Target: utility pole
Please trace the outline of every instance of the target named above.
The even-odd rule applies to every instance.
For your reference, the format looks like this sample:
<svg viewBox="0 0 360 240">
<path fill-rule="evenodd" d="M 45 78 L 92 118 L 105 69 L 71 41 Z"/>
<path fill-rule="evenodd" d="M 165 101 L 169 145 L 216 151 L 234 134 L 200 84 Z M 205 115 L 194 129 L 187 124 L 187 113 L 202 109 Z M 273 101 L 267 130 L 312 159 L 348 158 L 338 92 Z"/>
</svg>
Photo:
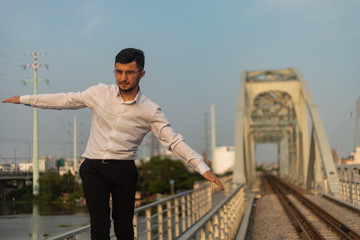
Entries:
<svg viewBox="0 0 360 240">
<path fill-rule="evenodd" d="M 205 148 L 204 153 L 205 151 L 205 156 L 203 156 L 207 159 L 205 159 L 207 162 L 209 155 L 209 135 L 208 118 L 208 113 L 205 113 L 204 118 L 204 124 L 205 124 L 204 128 L 205 134 L 204 133 L 205 143 Z"/>
<path fill-rule="evenodd" d="M 74 153 L 73 159 L 74 173 L 76 177 L 78 172 L 77 161 L 77 118 L 78 117 L 74 116 L 74 151 L 73 149 Z"/>
<path fill-rule="evenodd" d="M 356 149 L 358 145 L 359 134 L 359 130 L 360 114 L 360 99 L 359 97 L 356 103 L 356 123 L 355 128 L 354 145 L 354 150 L 356 153 Z"/>
<path fill-rule="evenodd" d="M 150 157 L 152 157 L 160 155 L 160 148 L 159 143 L 155 136 L 152 133 L 151 136 L 151 152 Z"/>
<path fill-rule="evenodd" d="M 38 195 L 39 193 L 39 163 L 38 142 L 38 109 L 34 107 L 33 112 L 33 195 Z M 30 67 L 34 68 L 34 79 L 32 80 L 27 80 L 34 83 L 34 95 L 37 95 L 37 85 L 38 81 L 37 76 L 37 71 L 38 67 L 42 67 L 43 66 L 48 67 L 48 65 L 46 64 L 38 64 L 37 61 L 37 56 L 40 55 L 44 55 L 47 53 L 39 52 L 34 52 L 32 53 L 27 53 L 24 55 L 30 56 L 34 56 L 34 62 L 33 64 L 29 64 L 22 66 L 25 68 Z M 28 81 L 24 81 L 24 83 L 26 82 Z"/>
<path fill-rule="evenodd" d="M 14 165 L 15 169 L 15 172 L 17 168 L 16 167 L 17 163 L 15 162 L 17 161 L 16 157 L 16 153 L 18 149 L 16 147 L 14 150 L 14 157 L 15 167 Z"/>
<path fill-rule="evenodd" d="M 215 123 L 215 108 L 214 104 L 211 104 L 211 139 L 212 157 L 212 166 L 215 166 L 216 158 L 216 153 L 215 155 L 216 149 L 216 140 Z"/>
</svg>

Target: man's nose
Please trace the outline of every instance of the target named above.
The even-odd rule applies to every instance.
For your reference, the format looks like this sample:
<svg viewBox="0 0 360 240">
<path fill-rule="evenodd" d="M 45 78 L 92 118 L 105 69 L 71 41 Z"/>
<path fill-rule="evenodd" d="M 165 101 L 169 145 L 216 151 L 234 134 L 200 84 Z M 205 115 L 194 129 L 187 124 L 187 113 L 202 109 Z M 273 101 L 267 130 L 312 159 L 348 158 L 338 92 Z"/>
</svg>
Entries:
<svg viewBox="0 0 360 240">
<path fill-rule="evenodd" d="M 127 76 L 126 72 L 123 72 L 123 73 L 119 75 L 119 79 L 122 81 L 127 80 Z"/>
</svg>

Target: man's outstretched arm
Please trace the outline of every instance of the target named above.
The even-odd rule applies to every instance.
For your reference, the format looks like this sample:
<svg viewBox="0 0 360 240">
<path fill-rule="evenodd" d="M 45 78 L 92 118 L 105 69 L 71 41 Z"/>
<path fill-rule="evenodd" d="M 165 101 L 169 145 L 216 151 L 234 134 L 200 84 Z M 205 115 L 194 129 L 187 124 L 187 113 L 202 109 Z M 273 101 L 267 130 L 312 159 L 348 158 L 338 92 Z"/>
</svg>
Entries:
<svg viewBox="0 0 360 240">
<path fill-rule="evenodd" d="M 14 96 L 10 98 L 3 100 L 2 103 L 7 103 L 22 104 L 38 108 L 47 109 L 55 109 L 60 110 L 64 109 L 73 110 L 88 107 L 92 104 L 88 103 L 92 101 L 91 96 L 96 96 L 90 88 L 82 92 L 53 93 L 47 94 L 28 95 L 18 96 Z M 96 91 L 95 87 L 92 90 Z"/>
<path fill-rule="evenodd" d="M 8 98 L 2 101 L 2 103 L 9 103 L 20 104 L 20 96 L 14 96 L 9 98 Z"/>
</svg>

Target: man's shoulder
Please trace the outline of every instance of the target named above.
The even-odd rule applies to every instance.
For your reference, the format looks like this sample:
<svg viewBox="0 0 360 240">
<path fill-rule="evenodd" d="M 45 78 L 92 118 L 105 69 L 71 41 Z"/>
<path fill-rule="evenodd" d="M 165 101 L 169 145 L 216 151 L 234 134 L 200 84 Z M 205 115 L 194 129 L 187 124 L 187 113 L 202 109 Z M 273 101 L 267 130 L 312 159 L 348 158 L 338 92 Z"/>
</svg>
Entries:
<svg viewBox="0 0 360 240">
<path fill-rule="evenodd" d="M 114 89 L 116 90 L 117 88 L 118 87 L 114 84 L 109 84 L 99 83 L 96 85 L 94 86 L 101 89 L 115 90 Z"/>
<path fill-rule="evenodd" d="M 110 92 L 110 91 L 112 92 L 117 90 L 117 89 L 116 85 L 112 84 L 110 85 L 102 83 L 98 83 L 97 85 L 94 85 L 88 88 L 87 90 L 94 91 L 106 92 Z"/>
<path fill-rule="evenodd" d="M 140 100 L 139 104 L 144 106 L 156 109 L 160 108 L 158 104 L 153 101 L 145 95 L 143 94 L 141 94 Z"/>
</svg>

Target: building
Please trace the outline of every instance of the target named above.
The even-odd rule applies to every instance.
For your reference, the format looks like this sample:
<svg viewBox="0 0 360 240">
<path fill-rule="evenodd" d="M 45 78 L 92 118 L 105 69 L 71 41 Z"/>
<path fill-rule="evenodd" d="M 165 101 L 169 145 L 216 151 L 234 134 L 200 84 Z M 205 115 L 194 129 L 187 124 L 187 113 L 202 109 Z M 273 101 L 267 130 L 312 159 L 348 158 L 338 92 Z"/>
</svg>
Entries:
<svg viewBox="0 0 360 240">
<path fill-rule="evenodd" d="M 351 153 L 351 156 L 353 156 L 354 164 L 360 164 L 360 147 L 356 147 L 355 152 Z"/>
<path fill-rule="evenodd" d="M 233 146 L 219 146 L 221 147 L 216 147 L 215 154 L 215 158 L 212 162 L 212 170 L 217 174 L 223 174 L 229 171 L 233 171 L 234 164 L 235 158 L 235 150 Z"/>
<path fill-rule="evenodd" d="M 355 152 L 350 153 L 350 156 L 345 159 L 342 160 L 342 164 L 360 164 L 360 147 L 356 147 Z"/>
<path fill-rule="evenodd" d="M 51 169 L 57 169 L 56 166 L 56 159 L 53 157 L 43 156 L 39 158 L 39 172 L 42 173 L 43 173 Z M 20 172 L 32 172 L 33 170 L 33 163 L 31 162 L 26 162 L 22 163 L 20 163 L 18 164 Z"/>
<path fill-rule="evenodd" d="M 62 159 L 58 160 L 58 167 L 59 175 L 61 175 L 61 176 L 68 173 L 70 171 L 72 175 L 76 176 L 75 175 L 75 173 L 78 173 L 79 169 L 74 169 L 74 163 L 73 158 L 65 158 L 67 159 Z M 80 158 L 82 159 L 78 159 L 77 164 L 78 168 L 79 168 L 84 159 Z"/>
</svg>

